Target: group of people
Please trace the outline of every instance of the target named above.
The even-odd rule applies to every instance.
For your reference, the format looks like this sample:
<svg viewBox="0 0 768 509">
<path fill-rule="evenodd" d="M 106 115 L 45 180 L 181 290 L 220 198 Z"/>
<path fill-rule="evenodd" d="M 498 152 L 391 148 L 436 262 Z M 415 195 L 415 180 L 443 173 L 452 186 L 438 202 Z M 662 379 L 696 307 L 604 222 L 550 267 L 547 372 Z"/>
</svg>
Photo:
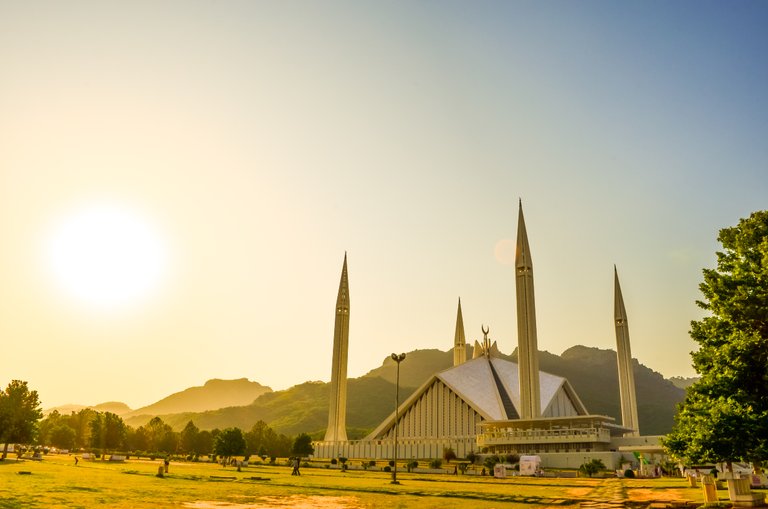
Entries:
<svg viewBox="0 0 768 509">
<path fill-rule="evenodd" d="M 291 475 L 300 476 L 300 459 L 299 457 L 296 457 L 292 458 L 292 465 L 293 469 Z"/>
</svg>

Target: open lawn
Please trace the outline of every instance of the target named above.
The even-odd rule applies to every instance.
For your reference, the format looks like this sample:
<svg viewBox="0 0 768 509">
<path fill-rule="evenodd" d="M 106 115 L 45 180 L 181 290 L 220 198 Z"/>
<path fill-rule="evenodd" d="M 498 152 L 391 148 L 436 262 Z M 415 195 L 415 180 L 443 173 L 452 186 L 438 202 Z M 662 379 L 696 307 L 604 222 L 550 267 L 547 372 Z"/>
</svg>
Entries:
<svg viewBox="0 0 768 509">
<path fill-rule="evenodd" d="M 520 478 L 496 479 L 485 477 L 397 473 L 401 485 L 390 485 L 390 474 L 378 471 L 340 471 L 336 469 L 303 468 L 301 477 L 290 476 L 291 467 L 259 465 L 244 468 L 238 473 L 234 467 L 224 468 L 216 464 L 172 462 L 165 478 L 155 476 L 162 461 L 131 460 L 120 463 L 81 460 L 76 467 L 73 456 L 48 455 L 43 461 L 17 461 L 10 458 L 0 463 L 0 508 L 87 508 L 99 506 L 119 508 L 257 509 L 278 508 L 320 509 L 399 508 L 493 508 L 578 507 L 580 503 L 608 501 L 618 493 L 633 501 L 703 501 L 700 489 L 687 488 L 683 479 L 584 479 Z M 720 492 L 721 498 L 726 498 L 727 492 Z"/>
</svg>

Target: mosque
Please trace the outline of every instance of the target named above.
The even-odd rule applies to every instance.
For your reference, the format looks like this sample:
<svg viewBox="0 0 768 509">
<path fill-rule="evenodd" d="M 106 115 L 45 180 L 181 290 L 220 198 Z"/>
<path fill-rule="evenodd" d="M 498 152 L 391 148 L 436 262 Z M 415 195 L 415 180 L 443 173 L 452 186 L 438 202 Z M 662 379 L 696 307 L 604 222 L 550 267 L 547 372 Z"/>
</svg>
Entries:
<svg viewBox="0 0 768 509">
<path fill-rule="evenodd" d="M 613 417 L 590 414 L 567 379 L 539 371 L 532 262 L 522 208 L 520 203 L 515 263 L 518 337 L 518 364 L 502 359 L 496 344 L 488 338 L 488 328 L 483 329 L 483 342 L 475 341 L 472 358 L 468 360 L 460 300 L 457 313 L 453 367 L 434 374 L 363 440 L 347 440 L 345 421 L 347 356 L 349 327 L 349 295 L 346 254 L 344 260 L 336 307 L 329 421 L 324 441 L 315 442 L 315 458 L 336 458 L 384 459 L 393 457 L 397 443 L 397 457 L 420 459 L 441 458 L 445 449 L 452 448 L 459 458 L 471 453 L 538 455 L 544 468 L 576 468 L 587 459 L 598 458 L 609 468 L 619 468 L 622 463 L 635 460 L 633 453 L 661 454 L 659 436 L 640 436 L 627 318 L 616 270 L 614 279 L 615 323 L 622 421 L 619 425 Z"/>
</svg>

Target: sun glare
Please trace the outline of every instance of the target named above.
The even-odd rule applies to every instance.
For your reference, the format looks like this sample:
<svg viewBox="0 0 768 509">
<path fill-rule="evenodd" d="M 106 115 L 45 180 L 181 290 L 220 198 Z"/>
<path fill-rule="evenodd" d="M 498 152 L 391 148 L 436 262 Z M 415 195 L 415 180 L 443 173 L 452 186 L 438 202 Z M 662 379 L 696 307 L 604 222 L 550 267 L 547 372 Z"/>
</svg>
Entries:
<svg viewBox="0 0 768 509">
<path fill-rule="evenodd" d="M 70 296 L 91 307 L 101 309 L 113 309 L 130 305 L 149 295 L 158 284 L 166 272 L 167 252 L 165 244 L 146 220 L 133 211 L 113 205 L 92 205 L 78 210 L 62 219 L 56 226 L 49 239 L 47 250 L 48 261 L 58 285 Z"/>
</svg>

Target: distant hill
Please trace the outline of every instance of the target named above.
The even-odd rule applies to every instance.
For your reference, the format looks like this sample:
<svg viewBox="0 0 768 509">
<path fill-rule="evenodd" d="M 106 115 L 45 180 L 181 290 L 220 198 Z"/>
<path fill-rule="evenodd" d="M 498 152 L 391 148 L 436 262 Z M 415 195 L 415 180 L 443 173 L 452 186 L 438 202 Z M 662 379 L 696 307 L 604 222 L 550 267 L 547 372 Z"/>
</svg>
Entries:
<svg viewBox="0 0 768 509">
<path fill-rule="evenodd" d="M 130 412 L 126 417 L 142 415 L 151 415 L 172 414 L 186 412 L 201 412 L 229 407 L 250 405 L 261 395 L 272 392 L 271 388 L 245 378 L 232 380 L 210 379 L 202 386 L 192 387 L 170 395 L 152 404 Z"/>
<path fill-rule="evenodd" d="M 401 386 L 419 387 L 433 374 L 453 366 L 453 350 L 443 351 L 435 349 L 413 350 L 406 354 L 406 359 L 400 364 L 400 380 Z M 396 375 L 395 361 L 388 356 L 380 366 L 362 376 L 368 378 L 379 377 L 394 384 Z M 466 358 L 471 359 L 471 350 Z"/>
<path fill-rule="evenodd" d="M 326 382 L 306 382 L 286 390 L 262 394 L 251 405 L 225 408 L 200 413 L 160 414 L 161 418 L 179 431 L 191 419 L 201 430 L 236 426 L 246 430 L 251 428 L 256 421 L 262 419 L 278 432 L 289 434 L 307 432 L 320 439 L 326 429 L 330 387 Z M 544 371 L 568 378 L 590 413 L 612 416 L 620 423 L 620 409 L 616 352 L 575 345 L 560 356 L 543 351 L 539 352 L 540 368 Z M 393 411 L 393 401 L 395 373 L 394 361 L 386 357 L 381 365 L 360 378 L 348 380 L 347 422 L 349 439 L 362 438 Z M 685 392 L 655 372 L 633 360 L 641 432 L 647 435 L 666 434 L 671 428 L 677 404 L 684 398 Z M 453 355 L 451 350 L 445 352 L 434 349 L 410 351 L 400 368 L 401 402 L 433 374 L 452 366 Z M 152 416 L 135 413 L 125 421 L 133 426 L 145 425 Z M 516 361 L 517 354 L 501 356 Z"/>
<path fill-rule="evenodd" d="M 201 429 L 237 427 L 247 431 L 259 420 L 264 420 L 277 432 L 292 435 L 307 431 L 316 438 L 321 438 L 327 426 L 330 384 L 322 382 L 306 382 L 283 391 L 265 393 L 250 405 L 225 408 L 203 412 L 159 415 L 162 419 L 176 430 L 180 430 L 191 420 Z M 348 435 L 350 439 L 362 438 L 376 425 L 394 410 L 393 398 L 381 397 L 382 393 L 394 396 L 395 385 L 378 377 L 364 377 L 348 380 L 348 410 L 347 415 Z M 126 423 L 135 427 L 146 424 L 153 415 L 136 415 L 125 419 Z M 401 397 L 407 397 L 416 389 L 401 386 Z"/>
<path fill-rule="evenodd" d="M 686 389 L 701 378 L 697 376 L 695 377 L 688 377 L 676 376 L 669 379 L 674 385 L 682 389 Z"/>
<path fill-rule="evenodd" d="M 84 408 L 91 408 L 98 411 L 114 413 L 121 416 L 128 422 L 144 419 L 148 420 L 147 416 L 187 413 L 203 412 L 228 407 L 246 406 L 252 403 L 261 395 L 272 392 L 271 388 L 245 378 L 232 380 L 210 379 L 202 386 L 192 387 L 170 395 L 148 406 L 133 410 L 124 403 L 118 402 L 103 403 L 92 406 L 72 404 L 47 409 L 43 412 L 46 415 L 55 410 L 64 415 L 68 415 L 72 412 L 77 412 Z"/>
<path fill-rule="evenodd" d="M 48 415 L 55 410 L 64 415 L 68 415 L 74 412 L 78 412 L 86 407 L 101 412 L 110 412 L 122 416 L 131 412 L 132 410 L 125 403 L 119 402 L 106 402 L 91 406 L 71 404 L 55 407 L 44 410 L 44 415 Z"/>
<path fill-rule="evenodd" d="M 620 423 L 621 418 L 616 351 L 580 346 L 574 346 L 558 356 L 544 352 L 540 352 L 540 366 L 542 370 L 567 378 L 591 413 L 612 416 Z M 632 359 L 638 408 L 640 430 L 643 435 L 659 435 L 667 433 L 672 426 L 677 404 L 684 399 L 685 391 L 677 387 L 658 373 Z"/>
</svg>

